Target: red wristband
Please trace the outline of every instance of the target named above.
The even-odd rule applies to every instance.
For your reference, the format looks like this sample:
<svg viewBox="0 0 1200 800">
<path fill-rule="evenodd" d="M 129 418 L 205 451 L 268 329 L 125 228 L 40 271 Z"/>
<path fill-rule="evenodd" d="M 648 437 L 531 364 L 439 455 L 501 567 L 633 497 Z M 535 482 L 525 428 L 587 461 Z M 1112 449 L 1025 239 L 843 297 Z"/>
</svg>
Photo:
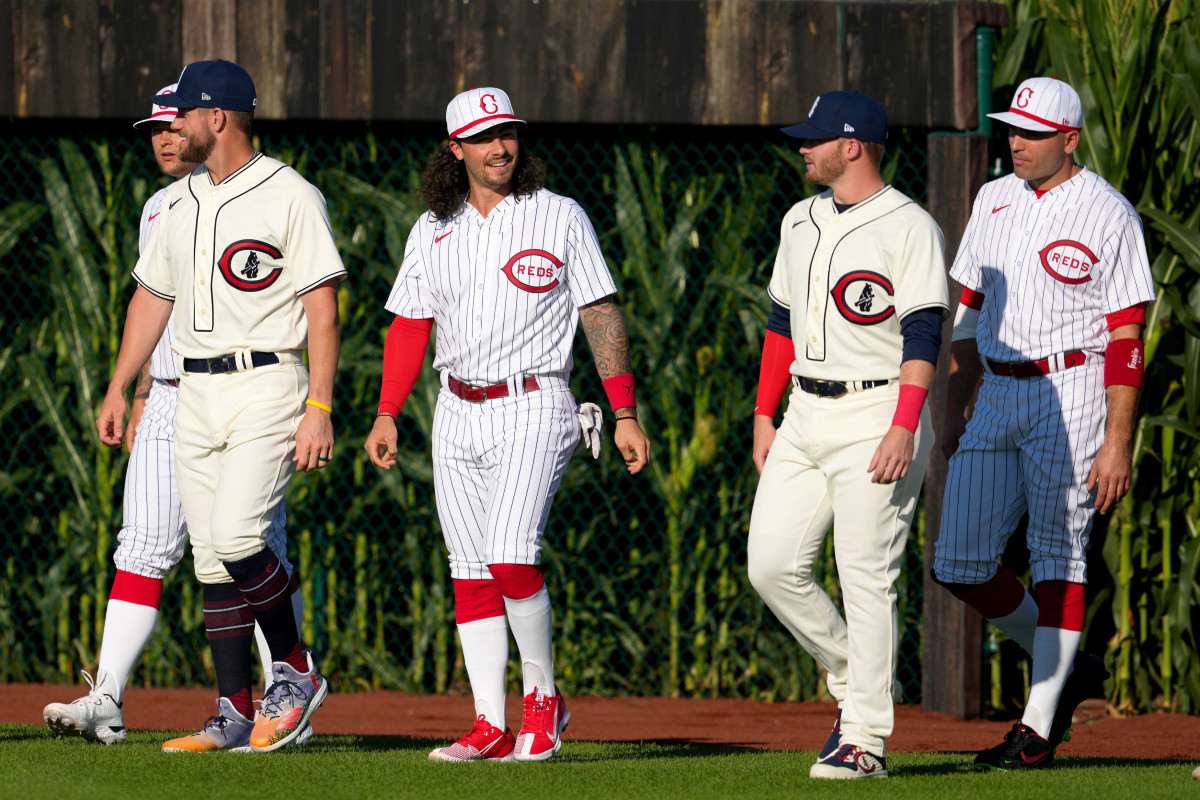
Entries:
<svg viewBox="0 0 1200 800">
<path fill-rule="evenodd" d="M 632 374 L 627 373 L 606 379 L 602 383 L 613 411 L 636 406 L 636 399 L 634 381 Z"/>
<path fill-rule="evenodd" d="M 761 361 L 759 381 L 754 414 L 774 418 L 785 390 L 792 377 L 790 372 L 791 366 L 795 359 L 795 353 L 793 340 L 774 331 L 768 330 L 765 334 Z"/>
<path fill-rule="evenodd" d="M 1144 346 L 1142 340 L 1135 338 L 1122 338 L 1111 340 L 1106 350 L 1105 371 L 1104 382 L 1106 387 L 1113 385 L 1128 385 L 1140 389 L 1143 384 L 1144 362 Z"/>
<path fill-rule="evenodd" d="M 920 416 L 929 390 L 914 384 L 901 384 L 899 388 L 899 396 L 892 424 L 900 426 L 911 432 L 915 433 L 919 424 Z"/>
</svg>

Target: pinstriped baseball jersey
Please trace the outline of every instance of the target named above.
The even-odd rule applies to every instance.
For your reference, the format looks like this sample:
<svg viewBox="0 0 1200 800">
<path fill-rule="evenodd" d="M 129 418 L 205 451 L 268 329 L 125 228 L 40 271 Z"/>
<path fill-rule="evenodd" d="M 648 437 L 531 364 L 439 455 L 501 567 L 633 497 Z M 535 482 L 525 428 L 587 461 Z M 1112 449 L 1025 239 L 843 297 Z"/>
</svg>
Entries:
<svg viewBox="0 0 1200 800">
<path fill-rule="evenodd" d="M 161 338 L 152 354 L 150 370 L 151 377 L 162 380 L 179 380 L 180 374 L 172 349 L 174 316 L 173 311 Z M 143 207 L 139 230 L 139 253 L 145 253 L 148 249 L 149 245 L 158 226 L 158 220 L 161 215 L 162 207 L 169 187 L 164 187 L 150 197 Z"/>
<path fill-rule="evenodd" d="M 215 186 L 204 166 L 169 187 L 154 243 L 134 269 L 134 278 L 150 292 L 176 303 L 175 351 L 186 357 L 207 358 L 244 350 L 275 352 L 304 350 L 307 345 L 307 319 L 299 296 L 330 280 L 347 275 L 336 247 L 324 200 L 319 191 L 286 164 L 257 153 L 246 164 Z"/>
<path fill-rule="evenodd" d="M 913 201 L 888 185 L 877 193 L 839 214 L 830 190 L 796 204 L 783 218 L 780 244 L 768 292 L 773 301 L 789 310 L 796 359 L 790 368 L 794 375 L 817 379 L 842 381 L 898 379 L 902 353 L 901 318 L 920 309 L 948 310 L 948 297 L 944 269 L 942 233 L 932 218 Z"/>
<path fill-rule="evenodd" d="M 985 299 L 977 325 L 980 356 L 998 361 L 1026 361 L 1077 350 L 1102 354 L 1109 341 L 1105 315 L 1155 298 L 1139 215 L 1128 201 L 1101 177 L 1086 169 L 1038 198 L 1026 181 L 1012 174 L 986 184 L 979 192 L 950 276 L 966 287 L 984 293 Z"/>
<path fill-rule="evenodd" d="M 514 376 L 569 372 L 579 307 L 617 292 L 593 228 L 583 209 L 574 201 L 543 189 L 526 198 L 507 197 L 485 218 L 467 202 L 451 220 L 439 221 L 430 213 L 422 216 L 409 235 L 404 259 L 385 307 L 392 313 L 415 319 L 433 318 L 437 324 L 434 368 L 474 384 L 494 384 Z"/>
</svg>

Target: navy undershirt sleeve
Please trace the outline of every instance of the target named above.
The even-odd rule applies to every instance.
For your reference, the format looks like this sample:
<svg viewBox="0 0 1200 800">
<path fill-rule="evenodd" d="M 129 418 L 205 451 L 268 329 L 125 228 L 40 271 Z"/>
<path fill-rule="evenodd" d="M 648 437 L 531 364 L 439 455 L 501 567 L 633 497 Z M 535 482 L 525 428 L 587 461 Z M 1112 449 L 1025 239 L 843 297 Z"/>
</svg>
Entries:
<svg viewBox="0 0 1200 800">
<path fill-rule="evenodd" d="M 942 340 L 942 313 L 940 309 L 925 309 L 911 312 L 901 320 L 902 345 L 902 361 L 917 359 L 924 360 L 936 365 Z"/>
<path fill-rule="evenodd" d="M 772 302 L 772 308 L 767 323 L 767 329 L 790 339 L 792 338 L 790 323 L 790 311 L 777 303 Z"/>
</svg>

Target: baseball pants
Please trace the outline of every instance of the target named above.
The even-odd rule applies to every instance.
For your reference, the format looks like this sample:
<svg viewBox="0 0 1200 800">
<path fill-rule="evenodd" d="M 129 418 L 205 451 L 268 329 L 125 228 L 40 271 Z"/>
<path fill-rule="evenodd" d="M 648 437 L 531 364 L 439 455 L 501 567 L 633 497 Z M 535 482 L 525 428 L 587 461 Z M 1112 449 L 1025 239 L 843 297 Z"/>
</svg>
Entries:
<svg viewBox="0 0 1200 800">
<path fill-rule="evenodd" d="M 436 409 L 432 434 L 434 478 L 438 513 L 448 551 L 453 580 L 492 580 L 488 564 L 540 564 L 541 543 L 553 498 L 582 432 L 565 376 L 536 376 L 541 389 L 525 393 L 518 380 L 509 380 L 511 396 L 479 403 L 463 400 L 447 390 L 445 376 Z"/>
<path fill-rule="evenodd" d="M 295 432 L 304 412 L 308 389 L 308 373 L 298 361 L 258 367 L 249 371 L 223 374 L 187 373 L 181 382 L 179 414 L 176 429 L 176 461 L 179 489 L 193 547 L 196 575 L 202 584 L 232 582 L 222 562 L 241 560 L 264 550 L 273 531 L 281 526 L 286 490 L 294 470 Z"/>
<path fill-rule="evenodd" d="M 752 512 L 748 544 L 748 570 L 751 583 L 767 605 L 806 650 L 828 673 L 828 689 L 841 708 L 842 741 L 880 752 L 893 729 L 893 685 L 898 642 L 896 582 L 933 438 L 928 408 L 923 410 L 915 439 L 913 460 L 904 479 L 892 484 L 873 484 L 867 468 L 882 438 L 890 427 L 898 397 L 898 382 L 832 399 L 823 398 L 795 389 L 761 474 Z M 814 578 L 812 568 L 831 525 L 845 618 Z"/>
<path fill-rule="evenodd" d="M 1094 517 L 1095 492 L 1086 490 L 1087 479 L 1104 436 L 1108 400 L 1103 382 L 1103 360 L 1090 358 L 1084 365 L 1039 377 L 1024 379 L 994 375 L 986 371 L 975 408 L 958 448 L 950 461 L 934 569 L 940 581 L 980 585 L 996 574 L 997 560 L 1024 512 L 1029 511 L 1028 538 L 1032 584 L 1050 579 L 1086 583 L 1086 548 Z"/>
</svg>

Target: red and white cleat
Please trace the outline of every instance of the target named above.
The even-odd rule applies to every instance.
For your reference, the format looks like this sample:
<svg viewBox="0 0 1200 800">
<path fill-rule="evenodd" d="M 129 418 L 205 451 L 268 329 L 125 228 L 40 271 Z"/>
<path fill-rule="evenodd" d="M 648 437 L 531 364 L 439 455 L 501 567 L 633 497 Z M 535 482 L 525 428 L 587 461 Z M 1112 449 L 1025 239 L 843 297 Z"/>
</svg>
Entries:
<svg viewBox="0 0 1200 800">
<path fill-rule="evenodd" d="M 516 740 L 515 758 L 519 761 L 541 761 L 549 759 L 561 750 L 561 735 L 569 722 L 570 714 L 561 693 L 549 696 L 535 687 L 534 691 L 525 697 L 522 726 Z"/>
<path fill-rule="evenodd" d="M 488 722 L 482 713 L 476 719 L 470 731 L 464 736 L 449 746 L 435 749 L 429 753 L 429 761 L 456 762 L 489 761 L 510 762 L 514 760 L 514 738 L 510 730 L 502 730 Z"/>
</svg>

